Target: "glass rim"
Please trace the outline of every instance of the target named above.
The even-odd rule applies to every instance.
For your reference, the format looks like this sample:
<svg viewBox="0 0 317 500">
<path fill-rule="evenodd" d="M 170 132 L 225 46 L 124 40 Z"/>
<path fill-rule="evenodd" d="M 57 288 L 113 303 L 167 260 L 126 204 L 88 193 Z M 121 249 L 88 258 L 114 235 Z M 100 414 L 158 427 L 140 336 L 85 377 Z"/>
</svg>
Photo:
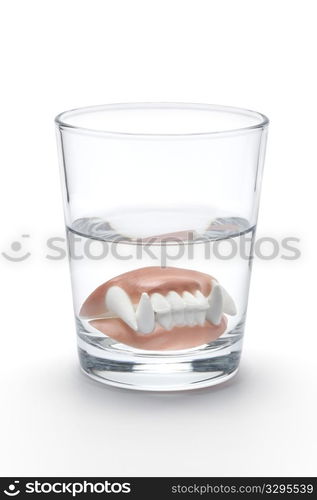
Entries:
<svg viewBox="0 0 317 500">
<path fill-rule="evenodd" d="M 259 129 L 263 129 L 268 126 L 269 120 L 267 116 L 260 112 L 240 107 L 211 104 L 178 102 L 130 102 L 128 103 L 117 103 L 87 106 L 72 109 L 61 112 L 55 118 L 56 125 L 61 129 L 70 130 L 76 132 L 96 135 L 138 138 L 153 138 L 157 137 L 174 138 L 206 137 L 231 135 L 250 132 Z M 92 128 L 70 123 L 67 119 L 75 116 L 104 111 L 141 110 L 139 109 L 150 109 L 189 110 L 216 112 L 221 112 L 236 115 L 248 116 L 258 120 L 255 124 L 237 127 L 230 129 L 219 129 L 214 131 L 192 132 L 166 132 L 161 133 L 145 132 L 129 132 L 106 130 L 102 128 Z"/>
</svg>

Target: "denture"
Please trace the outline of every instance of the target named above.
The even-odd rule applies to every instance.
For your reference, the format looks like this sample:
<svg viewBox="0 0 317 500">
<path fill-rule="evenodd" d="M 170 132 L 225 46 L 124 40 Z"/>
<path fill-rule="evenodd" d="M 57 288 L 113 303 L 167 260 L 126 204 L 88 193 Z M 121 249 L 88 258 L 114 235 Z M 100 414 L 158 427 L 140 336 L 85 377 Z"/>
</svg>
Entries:
<svg viewBox="0 0 317 500">
<path fill-rule="evenodd" d="M 225 332 L 227 325 L 227 319 L 225 314 L 233 315 L 237 313 L 234 301 L 225 289 L 210 275 L 192 270 L 169 267 L 165 268 L 157 267 L 145 267 L 125 273 L 110 280 L 98 287 L 84 302 L 80 311 L 80 317 L 84 320 L 88 321 L 89 325 L 118 342 L 137 348 L 147 350 L 176 350 L 196 347 L 214 341 Z"/>
</svg>

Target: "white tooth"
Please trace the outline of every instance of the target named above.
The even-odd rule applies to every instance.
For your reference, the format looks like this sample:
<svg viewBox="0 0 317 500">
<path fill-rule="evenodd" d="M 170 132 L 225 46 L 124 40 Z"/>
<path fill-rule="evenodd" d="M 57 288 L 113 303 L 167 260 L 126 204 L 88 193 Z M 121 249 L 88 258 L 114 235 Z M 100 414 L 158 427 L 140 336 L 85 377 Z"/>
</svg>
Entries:
<svg viewBox="0 0 317 500">
<path fill-rule="evenodd" d="M 135 313 L 132 303 L 128 295 L 121 287 L 117 286 L 113 286 L 108 289 L 105 297 L 106 307 L 115 314 L 119 317 L 134 330 L 137 331 L 137 325 Z"/>
<path fill-rule="evenodd" d="M 211 293 L 208 299 L 210 306 L 206 314 L 206 319 L 211 323 L 215 325 L 220 324 L 223 312 L 223 297 L 221 287 L 217 282 L 213 281 L 213 285 Z"/>
<path fill-rule="evenodd" d="M 184 291 L 182 296 L 185 302 L 185 319 L 186 323 L 190 326 L 193 326 L 197 324 L 196 312 L 199 306 L 199 302 L 198 301 L 190 292 L 186 291 Z"/>
<path fill-rule="evenodd" d="M 233 316 L 237 314 L 237 309 L 234 301 L 227 291 L 221 286 L 221 288 L 223 299 L 223 309 L 224 313 L 231 315 L 233 315 Z"/>
<path fill-rule="evenodd" d="M 184 325 L 185 321 L 185 316 L 184 311 L 185 307 L 185 303 L 184 301 L 178 293 L 172 290 L 166 295 L 166 298 L 171 306 L 172 312 L 173 321 L 174 325 L 180 326 Z"/>
<path fill-rule="evenodd" d="M 207 297 L 206 297 L 198 290 L 194 293 L 195 297 L 198 301 L 199 305 L 199 309 L 196 315 L 198 322 L 201 326 L 205 323 L 206 315 L 207 310 L 209 309 L 209 305 Z"/>
<path fill-rule="evenodd" d="M 207 310 L 209 307 L 208 298 L 202 294 L 199 290 L 197 290 L 194 295 L 195 295 L 195 297 L 198 301 L 201 308 Z"/>
<path fill-rule="evenodd" d="M 139 332 L 145 334 L 151 333 L 155 327 L 155 317 L 153 308 L 150 299 L 149 295 L 146 293 L 142 293 L 136 312 L 137 326 Z"/>
<path fill-rule="evenodd" d="M 164 296 L 158 293 L 151 294 L 151 300 L 152 306 L 156 314 L 156 320 L 164 329 L 169 330 L 173 328 L 173 322 L 171 308 L 170 304 Z"/>
</svg>

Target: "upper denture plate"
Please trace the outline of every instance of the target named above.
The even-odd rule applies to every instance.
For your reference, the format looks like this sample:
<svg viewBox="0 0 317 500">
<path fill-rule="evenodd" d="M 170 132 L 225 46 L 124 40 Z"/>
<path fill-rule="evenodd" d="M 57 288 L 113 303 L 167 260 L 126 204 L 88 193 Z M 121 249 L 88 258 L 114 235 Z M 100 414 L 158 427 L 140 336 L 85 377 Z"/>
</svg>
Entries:
<svg viewBox="0 0 317 500">
<path fill-rule="evenodd" d="M 147 334 L 151 333 L 155 327 L 155 317 L 154 312 L 150 298 L 147 293 L 142 293 L 136 312 L 137 328 L 140 333 Z"/>
<path fill-rule="evenodd" d="M 206 297 L 198 290 L 197 290 L 194 295 L 197 300 L 199 305 L 199 309 L 196 313 L 196 317 L 198 321 L 199 325 L 203 325 L 205 321 L 206 317 L 206 312 L 209 308 L 209 303 L 207 297 Z"/>
<path fill-rule="evenodd" d="M 117 286 L 113 286 L 108 289 L 105 297 L 106 307 L 116 315 L 122 319 L 126 324 L 136 331 L 137 329 L 137 324 L 135 312 L 131 301 L 128 295 L 121 287 Z"/>
<path fill-rule="evenodd" d="M 166 295 L 166 299 L 167 299 L 171 307 L 172 311 L 172 316 L 174 325 L 179 326 L 183 326 L 185 322 L 185 312 L 184 314 L 185 307 L 185 303 L 181 296 L 176 292 L 172 290 Z"/>
<path fill-rule="evenodd" d="M 208 298 L 209 304 L 209 309 L 207 310 L 206 317 L 207 320 L 215 325 L 220 324 L 223 312 L 223 302 L 222 287 L 218 283 L 214 281 L 211 293 Z"/>
<path fill-rule="evenodd" d="M 189 326 L 193 326 L 197 324 L 198 322 L 196 317 L 196 313 L 199 307 L 199 303 L 197 299 L 189 292 L 184 290 L 183 295 L 182 294 L 185 304 L 185 321 Z"/>
<path fill-rule="evenodd" d="M 171 305 L 165 297 L 159 293 L 153 293 L 151 296 L 151 302 L 153 309 L 155 312 L 157 321 L 164 329 L 169 330 L 173 327 L 173 320 L 172 316 Z"/>
</svg>

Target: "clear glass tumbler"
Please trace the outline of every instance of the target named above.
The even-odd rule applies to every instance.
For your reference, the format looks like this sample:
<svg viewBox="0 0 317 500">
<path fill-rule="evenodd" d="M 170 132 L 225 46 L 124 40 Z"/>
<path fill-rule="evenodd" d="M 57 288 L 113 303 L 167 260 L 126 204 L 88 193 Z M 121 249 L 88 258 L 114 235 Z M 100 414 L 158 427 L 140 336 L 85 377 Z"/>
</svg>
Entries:
<svg viewBox="0 0 317 500">
<path fill-rule="evenodd" d="M 173 103 L 139 103 L 97 106 L 64 112 L 56 118 L 58 145 L 60 156 L 68 244 L 80 365 L 85 374 L 101 382 L 126 388 L 145 390 L 180 390 L 198 388 L 220 383 L 232 377 L 238 369 L 245 323 L 252 258 L 252 251 L 257 219 L 268 119 L 260 113 L 243 109 L 210 105 Z"/>
</svg>

